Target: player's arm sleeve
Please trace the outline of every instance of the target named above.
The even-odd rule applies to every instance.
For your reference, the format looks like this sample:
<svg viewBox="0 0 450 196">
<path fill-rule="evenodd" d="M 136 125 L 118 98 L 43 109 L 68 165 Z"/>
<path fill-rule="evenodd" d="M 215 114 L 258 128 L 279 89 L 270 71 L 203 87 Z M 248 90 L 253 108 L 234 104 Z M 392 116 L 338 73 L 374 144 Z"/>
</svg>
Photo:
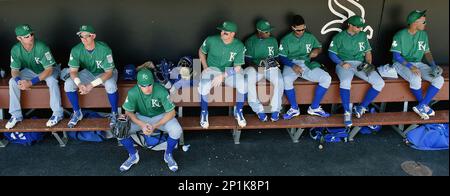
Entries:
<svg viewBox="0 0 450 196">
<path fill-rule="evenodd" d="M 42 52 L 42 56 L 40 57 L 41 61 L 41 63 L 45 69 L 54 65 L 55 63 L 55 61 L 52 54 L 51 53 L 50 49 L 47 47 L 45 47 Z"/>
<path fill-rule="evenodd" d="M 406 61 L 399 52 L 393 52 L 393 57 L 395 61 L 406 66 L 406 67 L 411 68 L 412 66 L 412 64 Z"/>
<path fill-rule="evenodd" d="M 242 43 L 242 47 L 241 45 L 237 50 L 237 53 L 235 58 L 234 60 L 234 64 L 235 68 L 236 66 L 240 66 L 245 64 L 245 60 L 244 59 L 246 58 L 244 58 L 246 50 L 245 46 Z"/>
<path fill-rule="evenodd" d="M 295 64 L 288 58 L 288 45 L 286 41 L 282 40 L 279 47 L 279 54 L 278 58 L 281 63 L 287 66 L 291 67 Z"/>
<path fill-rule="evenodd" d="M 314 35 L 313 38 L 313 47 L 314 49 L 318 48 L 322 48 L 322 45 Z"/>
<path fill-rule="evenodd" d="M 335 38 L 334 36 L 329 46 L 329 50 L 328 51 L 337 55 L 339 54 L 340 39 L 339 39 L 336 34 Z"/>
<path fill-rule="evenodd" d="M 329 58 L 336 64 L 337 64 L 337 65 L 342 63 L 343 61 L 339 58 L 337 54 L 336 54 L 331 51 L 329 51 L 328 54 L 329 54 Z"/>
<path fill-rule="evenodd" d="M 115 68 L 112 52 L 111 50 L 108 50 L 105 55 L 105 59 L 102 62 L 102 67 L 104 71 L 108 71 L 113 69 Z"/>
<path fill-rule="evenodd" d="M 167 91 L 164 90 L 160 97 L 159 96 L 159 101 L 161 102 L 164 109 L 166 113 L 169 112 L 170 112 L 175 109 L 175 105 L 170 98 L 170 96 Z"/>
<path fill-rule="evenodd" d="M 367 40 L 367 35 L 364 37 L 366 38 L 365 41 L 365 45 L 367 46 L 365 51 L 364 52 L 366 53 L 372 51 L 372 48 L 370 43 L 368 39 Z"/>
<path fill-rule="evenodd" d="M 201 47 L 201 52 L 204 54 L 208 54 L 209 50 L 209 42 L 208 40 L 210 39 L 206 38 L 202 44 Z"/>
<path fill-rule="evenodd" d="M 79 58 L 76 51 L 73 48 L 72 51 L 71 51 L 68 64 L 70 68 L 78 68 L 80 67 Z"/>
<path fill-rule="evenodd" d="M 131 94 L 128 94 L 122 107 L 123 109 L 129 112 L 135 112 L 136 107 L 136 103 L 132 96 L 129 95 Z"/>
<path fill-rule="evenodd" d="M 390 51 L 394 53 L 397 53 L 402 54 L 402 44 L 401 40 L 398 35 L 395 35 L 393 39 L 393 40 Z"/>
<path fill-rule="evenodd" d="M 19 59 L 17 54 L 12 50 L 11 51 L 11 59 L 10 68 L 16 70 L 20 70 L 21 68 L 21 63 Z"/>
</svg>

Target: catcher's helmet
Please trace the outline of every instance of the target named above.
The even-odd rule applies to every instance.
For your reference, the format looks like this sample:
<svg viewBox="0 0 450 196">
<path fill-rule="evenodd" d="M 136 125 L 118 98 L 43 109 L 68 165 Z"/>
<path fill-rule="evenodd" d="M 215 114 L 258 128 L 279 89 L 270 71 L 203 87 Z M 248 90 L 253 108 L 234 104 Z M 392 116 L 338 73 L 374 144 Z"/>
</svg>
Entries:
<svg viewBox="0 0 450 196">
<path fill-rule="evenodd" d="M 123 73 L 123 76 L 124 80 L 136 80 L 136 68 L 134 64 L 127 64 L 129 65 L 125 65 Z"/>
<path fill-rule="evenodd" d="M 179 59 L 177 66 L 179 70 L 179 78 L 183 79 L 188 80 L 191 78 L 193 70 L 193 58 L 190 56 L 185 56 Z"/>
<path fill-rule="evenodd" d="M 160 83 L 164 85 L 168 82 L 169 82 L 170 77 L 170 73 L 172 70 L 173 66 L 174 66 L 172 62 L 168 61 L 164 58 L 160 61 L 160 63 L 155 66 L 155 72 L 154 70 L 155 79 Z"/>
</svg>

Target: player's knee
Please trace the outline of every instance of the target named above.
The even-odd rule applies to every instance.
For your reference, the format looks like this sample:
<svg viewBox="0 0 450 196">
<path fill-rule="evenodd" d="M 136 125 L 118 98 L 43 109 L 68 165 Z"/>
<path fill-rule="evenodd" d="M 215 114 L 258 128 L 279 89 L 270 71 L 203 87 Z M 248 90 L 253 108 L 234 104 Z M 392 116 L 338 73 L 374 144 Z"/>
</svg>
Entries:
<svg viewBox="0 0 450 196">
<path fill-rule="evenodd" d="M 182 129 L 180 125 L 177 122 L 177 125 L 170 126 L 169 136 L 174 139 L 178 139 L 180 138 L 182 133 Z"/>
<path fill-rule="evenodd" d="M 325 88 L 329 88 L 330 84 L 331 86 L 331 81 L 332 79 L 330 75 L 328 73 L 327 75 L 321 76 L 319 81 L 319 85 Z"/>
<path fill-rule="evenodd" d="M 441 89 L 444 84 L 444 78 L 441 76 L 438 77 L 432 80 L 432 85 L 437 88 L 440 89 Z"/>
<path fill-rule="evenodd" d="M 108 94 L 111 94 L 116 92 L 117 90 L 117 85 L 115 81 L 110 79 L 111 80 L 107 80 L 104 85 L 105 85 L 105 89 Z"/>
<path fill-rule="evenodd" d="M 14 78 L 11 78 L 9 81 L 9 87 L 18 87 L 18 85 Z"/>
<path fill-rule="evenodd" d="M 378 91 L 380 91 L 384 88 L 385 84 L 384 80 L 380 80 L 378 81 L 373 84 L 372 83 L 372 88 L 373 88 Z"/>
<path fill-rule="evenodd" d="M 422 86 L 422 79 L 419 77 L 413 77 L 415 78 L 411 79 L 410 84 L 410 88 L 413 89 L 420 89 Z"/>
<path fill-rule="evenodd" d="M 340 83 L 340 88 L 343 89 L 349 89 L 347 90 L 351 89 L 351 80 L 342 80 Z"/>
<path fill-rule="evenodd" d="M 77 86 L 76 85 L 73 81 L 73 80 L 69 78 L 65 81 L 64 86 L 65 93 L 66 92 L 75 92 L 77 90 Z"/>
</svg>

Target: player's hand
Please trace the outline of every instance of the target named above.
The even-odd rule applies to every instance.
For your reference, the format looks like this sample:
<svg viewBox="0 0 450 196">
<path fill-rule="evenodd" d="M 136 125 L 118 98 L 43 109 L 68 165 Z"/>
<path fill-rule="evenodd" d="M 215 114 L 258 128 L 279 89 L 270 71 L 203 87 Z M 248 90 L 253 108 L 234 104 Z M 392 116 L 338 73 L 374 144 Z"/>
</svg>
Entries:
<svg viewBox="0 0 450 196">
<path fill-rule="evenodd" d="M 421 76 L 421 72 L 420 69 L 416 68 L 418 67 L 412 66 L 410 69 L 412 73 L 418 76 Z"/>
<path fill-rule="evenodd" d="M 27 80 L 21 80 L 17 83 L 19 83 L 19 89 L 22 90 L 31 90 L 31 88 L 30 88 L 32 85 L 31 81 Z"/>
<path fill-rule="evenodd" d="M 219 87 L 222 83 L 223 82 L 225 77 L 224 74 L 219 74 L 221 75 L 217 75 L 216 78 L 215 76 L 212 82 L 212 86 L 215 87 Z"/>
<path fill-rule="evenodd" d="M 94 88 L 92 84 L 90 84 L 90 83 L 86 85 L 85 93 L 87 94 Z"/>
<path fill-rule="evenodd" d="M 345 69 L 349 69 L 353 66 L 352 65 L 348 63 L 345 63 L 341 66 Z"/>
<path fill-rule="evenodd" d="M 294 70 L 296 74 L 302 74 L 304 70 L 301 68 L 301 66 L 295 64 L 293 67 L 293 71 Z"/>
<path fill-rule="evenodd" d="M 154 127 L 150 124 L 146 123 L 148 124 L 145 124 L 142 126 L 141 127 L 144 134 L 145 135 L 149 136 L 150 135 L 153 133 L 154 129 Z"/>
<path fill-rule="evenodd" d="M 82 84 L 79 84 L 78 86 L 80 94 L 83 95 L 87 94 L 86 91 L 86 85 Z"/>
</svg>

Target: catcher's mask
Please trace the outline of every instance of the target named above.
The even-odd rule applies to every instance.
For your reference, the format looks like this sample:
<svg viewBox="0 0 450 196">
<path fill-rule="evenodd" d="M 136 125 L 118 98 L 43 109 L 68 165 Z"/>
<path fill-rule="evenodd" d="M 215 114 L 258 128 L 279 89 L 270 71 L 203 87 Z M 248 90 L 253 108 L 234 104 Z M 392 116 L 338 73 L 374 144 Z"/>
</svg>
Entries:
<svg viewBox="0 0 450 196">
<path fill-rule="evenodd" d="M 170 73 L 173 67 L 173 63 L 168 61 L 164 58 L 160 61 L 160 63 L 155 66 L 155 72 L 154 70 L 155 79 L 160 83 L 164 85 L 168 83 L 170 78 Z"/>
<path fill-rule="evenodd" d="M 193 65 L 193 61 L 192 57 L 188 56 L 183 56 L 178 62 L 177 67 L 179 67 L 179 72 L 181 79 L 188 80 L 192 77 Z"/>
</svg>

